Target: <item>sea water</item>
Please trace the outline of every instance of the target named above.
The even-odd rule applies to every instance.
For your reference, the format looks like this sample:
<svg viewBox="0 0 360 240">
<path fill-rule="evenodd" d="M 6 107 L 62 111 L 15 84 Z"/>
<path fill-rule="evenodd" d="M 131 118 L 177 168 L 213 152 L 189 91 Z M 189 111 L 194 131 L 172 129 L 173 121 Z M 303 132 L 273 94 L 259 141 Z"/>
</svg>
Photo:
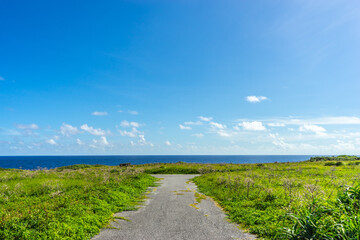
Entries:
<svg viewBox="0 0 360 240">
<path fill-rule="evenodd" d="M 295 162 L 307 160 L 314 155 L 135 155 L 131 155 L 127 156 L 123 155 L 107 155 L 103 156 L 95 155 L 89 156 L 0 156 L 0 168 L 17 168 L 26 169 L 49 168 L 47 169 L 77 164 L 90 164 L 117 165 L 121 163 L 141 164 L 154 163 L 173 163 L 181 161 L 191 163 L 232 163 L 236 164 L 247 163 L 261 163 L 284 162 Z"/>
</svg>

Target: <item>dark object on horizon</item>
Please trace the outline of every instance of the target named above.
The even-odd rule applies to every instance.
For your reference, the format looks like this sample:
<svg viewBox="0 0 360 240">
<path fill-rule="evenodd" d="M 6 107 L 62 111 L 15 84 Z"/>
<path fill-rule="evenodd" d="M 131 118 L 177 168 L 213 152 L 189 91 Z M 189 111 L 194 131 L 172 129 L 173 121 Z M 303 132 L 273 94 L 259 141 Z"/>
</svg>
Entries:
<svg viewBox="0 0 360 240">
<path fill-rule="evenodd" d="M 312 157 L 307 161 L 311 162 L 328 161 L 353 161 L 360 160 L 360 157 L 356 156 L 344 155 L 340 155 L 338 156 L 324 156 Z"/>
<path fill-rule="evenodd" d="M 120 163 L 119 166 L 122 167 L 126 167 L 131 165 L 131 163 Z"/>
</svg>

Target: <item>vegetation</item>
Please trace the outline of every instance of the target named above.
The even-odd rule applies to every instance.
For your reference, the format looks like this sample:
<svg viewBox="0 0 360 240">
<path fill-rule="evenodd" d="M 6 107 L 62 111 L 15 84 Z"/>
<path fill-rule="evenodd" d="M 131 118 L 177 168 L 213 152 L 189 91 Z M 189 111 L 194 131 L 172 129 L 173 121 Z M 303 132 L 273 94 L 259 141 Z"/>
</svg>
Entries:
<svg viewBox="0 0 360 240">
<path fill-rule="evenodd" d="M 112 218 L 113 213 L 125 210 L 133 209 L 140 199 L 142 193 L 150 186 L 154 185 L 155 178 L 132 168 L 106 167 L 97 167 L 81 165 L 65 167 L 52 170 L 38 170 L 34 171 L 18 170 L 0 170 L 0 239 L 88 239 L 98 233 L 101 228 L 106 226 Z"/>
<path fill-rule="evenodd" d="M 62 171 L 66 169 L 75 170 L 88 168 L 97 167 L 105 167 L 105 165 L 95 164 L 97 165 L 83 164 L 74 164 L 76 165 L 65 166 L 56 168 L 56 171 Z"/>
<path fill-rule="evenodd" d="M 214 172 L 228 172 L 241 171 L 247 168 L 246 166 L 241 164 L 205 164 L 189 163 L 179 162 L 177 163 L 158 163 L 152 164 L 138 165 L 135 167 L 142 170 L 146 173 L 153 174 L 204 174 Z"/>
<path fill-rule="evenodd" d="M 215 172 L 202 175 L 193 179 L 200 191 L 205 194 L 214 198 L 228 213 L 231 220 L 238 223 L 251 232 L 267 239 L 360 239 L 360 192 L 359 181 L 360 177 L 358 165 L 351 162 L 339 162 L 330 165 L 318 162 L 276 163 L 259 165 L 243 165 L 244 169 L 240 171 L 226 172 Z"/>
<path fill-rule="evenodd" d="M 308 161 L 312 162 L 327 161 L 353 161 L 360 160 L 360 157 L 354 156 L 344 155 L 340 155 L 338 156 L 334 156 L 328 157 L 330 156 L 325 156 L 311 157 Z"/>
<path fill-rule="evenodd" d="M 138 167 L 142 168 L 145 173 L 152 174 L 200 174 L 201 170 L 200 169 L 200 164 L 192 164 L 179 162 L 174 164 L 168 163 L 161 163 L 153 164 L 139 165 Z"/>
<path fill-rule="evenodd" d="M 0 239 L 88 239 L 96 234 L 113 219 L 113 213 L 125 210 L 134 209 L 147 187 L 153 186 L 156 179 L 148 174 L 202 174 L 194 179 L 200 192 L 214 198 L 228 213 L 230 219 L 249 231 L 267 239 L 360 239 L 360 162 L 357 156 L 338 156 L 336 157 L 316 157 L 304 162 L 292 163 L 246 164 L 225 164 L 163 163 L 116 167 L 80 164 L 49 170 L 42 169 L 33 171 L 10 169 L 0 169 Z M 200 202 L 206 196 L 196 193 L 196 201 Z"/>
</svg>

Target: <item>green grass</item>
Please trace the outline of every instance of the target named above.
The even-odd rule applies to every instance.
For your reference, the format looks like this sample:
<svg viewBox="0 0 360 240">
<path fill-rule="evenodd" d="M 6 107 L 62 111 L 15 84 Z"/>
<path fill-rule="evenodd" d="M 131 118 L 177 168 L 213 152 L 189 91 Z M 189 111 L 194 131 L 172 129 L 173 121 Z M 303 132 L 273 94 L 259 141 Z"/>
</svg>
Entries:
<svg viewBox="0 0 360 240">
<path fill-rule="evenodd" d="M 162 163 L 148 164 L 132 166 L 142 170 L 146 173 L 153 174 L 204 174 L 214 172 L 226 172 L 241 171 L 244 169 L 244 165 L 240 164 L 205 164 L 189 163 L 180 162 L 176 163 Z"/>
<path fill-rule="evenodd" d="M 88 168 L 97 167 L 105 167 L 105 165 L 95 164 L 97 165 L 83 164 L 74 164 L 76 165 L 64 166 L 56 168 L 57 171 L 62 171 L 66 169 L 75 170 Z"/>
<path fill-rule="evenodd" d="M 122 169 L 118 167 L 100 167 L 77 165 L 78 166 L 65 167 L 52 170 L 39 170 L 35 171 L 17 170 L 0 170 L 0 239 L 88 239 L 97 234 L 101 228 L 106 226 L 113 217 L 113 213 L 134 208 L 139 201 L 143 192 L 150 186 L 154 185 L 155 178 L 135 169 Z"/>
<path fill-rule="evenodd" d="M 261 237 L 268 239 L 360 239 L 360 189 L 358 185 L 360 178 L 360 167 L 350 162 L 328 166 L 322 162 L 301 162 L 299 163 L 279 163 L 256 165 L 242 165 L 243 169 L 239 171 L 227 172 L 216 172 L 205 174 L 194 179 L 200 191 L 205 194 L 214 198 L 228 213 L 231 220 Z"/>
<path fill-rule="evenodd" d="M 359 185 L 360 175 L 360 162 L 357 157 L 349 156 L 318 158 L 303 162 L 295 163 L 249 164 L 196 164 L 179 162 L 172 164 L 161 163 L 121 167 L 113 167 L 98 165 L 73 165 L 50 170 L 42 170 L 30 171 L 14 169 L 0 169 L 0 239 L 88 239 L 95 235 L 113 219 L 113 213 L 125 210 L 134 210 L 142 195 L 149 186 L 153 186 L 156 179 L 148 174 L 200 174 L 194 180 L 201 192 L 217 201 L 227 212 L 230 219 L 249 231 L 265 239 L 360 239 L 360 189 Z M 198 193 L 195 198 L 199 202 L 207 197 Z"/>
</svg>

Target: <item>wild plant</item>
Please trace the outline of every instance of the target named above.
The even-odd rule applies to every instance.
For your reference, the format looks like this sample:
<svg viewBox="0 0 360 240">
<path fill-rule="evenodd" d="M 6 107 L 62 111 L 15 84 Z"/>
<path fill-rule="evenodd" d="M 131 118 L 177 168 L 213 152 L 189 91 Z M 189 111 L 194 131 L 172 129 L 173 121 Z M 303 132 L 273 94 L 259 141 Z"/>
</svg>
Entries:
<svg viewBox="0 0 360 240">
<path fill-rule="evenodd" d="M 281 234 L 279 234 L 282 238 L 298 240 L 303 239 L 335 239 L 336 235 L 336 232 L 329 232 L 328 229 L 333 229 L 335 222 L 330 218 L 324 218 L 331 210 L 325 206 L 320 203 L 312 202 L 309 206 L 301 209 L 295 214 L 290 214 L 290 217 L 296 222 L 289 228 L 284 228 Z"/>
<path fill-rule="evenodd" d="M 247 192 L 246 197 L 249 198 L 250 189 L 251 187 L 254 183 L 253 179 L 252 179 L 248 177 L 244 179 L 244 182 L 246 186 Z"/>
<path fill-rule="evenodd" d="M 290 179 L 286 178 L 288 179 L 284 179 L 283 182 L 284 191 L 285 195 L 285 199 L 288 198 L 288 204 L 290 205 L 292 201 L 292 194 L 293 196 L 292 190 L 294 186 L 294 180 Z"/>
<path fill-rule="evenodd" d="M 265 196 L 264 201 L 269 202 L 274 201 L 276 198 L 274 191 L 274 189 L 272 188 L 266 188 L 264 192 L 265 192 Z"/>
<path fill-rule="evenodd" d="M 320 187 L 316 184 L 306 184 L 305 187 L 306 190 L 305 195 L 306 199 L 307 199 L 311 202 L 315 202 L 315 199 L 319 196 L 320 192 Z"/>
</svg>

